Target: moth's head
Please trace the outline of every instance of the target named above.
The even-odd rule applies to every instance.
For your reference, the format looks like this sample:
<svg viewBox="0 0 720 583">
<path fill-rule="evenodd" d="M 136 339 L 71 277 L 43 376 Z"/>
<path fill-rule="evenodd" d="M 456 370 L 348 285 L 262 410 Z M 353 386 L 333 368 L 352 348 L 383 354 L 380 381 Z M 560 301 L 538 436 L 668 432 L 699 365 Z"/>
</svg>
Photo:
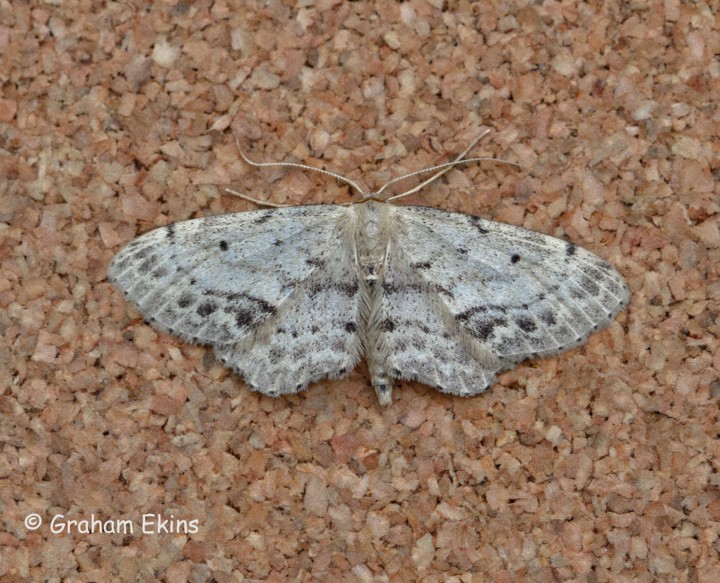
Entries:
<svg viewBox="0 0 720 583">
<path fill-rule="evenodd" d="M 370 201 L 379 202 L 387 202 L 386 198 L 380 196 L 378 192 L 371 192 L 367 193 L 363 193 L 360 201 L 358 201 L 358 204 L 365 203 Z"/>
</svg>

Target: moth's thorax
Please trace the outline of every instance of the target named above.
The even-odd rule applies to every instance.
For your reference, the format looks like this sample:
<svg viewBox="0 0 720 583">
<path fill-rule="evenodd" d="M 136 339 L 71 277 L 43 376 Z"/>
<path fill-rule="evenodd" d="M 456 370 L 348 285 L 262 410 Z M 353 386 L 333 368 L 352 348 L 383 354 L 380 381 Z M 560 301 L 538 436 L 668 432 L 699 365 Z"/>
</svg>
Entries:
<svg viewBox="0 0 720 583">
<path fill-rule="evenodd" d="M 388 244 L 392 230 L 390 226 L 392 207 L 389 203 L 370 200 L 352 207 L 356 214 L 356 224 L 355 239 L 357 254 L 358 267 L 361 277 L 370 282 L 377 280 L 385 260 L 388 248 Z"/>
</svg>

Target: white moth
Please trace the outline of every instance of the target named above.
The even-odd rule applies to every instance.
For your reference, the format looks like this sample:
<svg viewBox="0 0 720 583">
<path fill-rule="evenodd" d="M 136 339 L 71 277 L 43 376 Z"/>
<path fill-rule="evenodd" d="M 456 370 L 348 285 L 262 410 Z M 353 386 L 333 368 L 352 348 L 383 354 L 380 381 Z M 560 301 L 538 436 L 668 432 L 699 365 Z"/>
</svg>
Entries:
<svg viewBox="0 0 720 583">
<path fill-rule="evenodd" d="M 428 207 L 392 205 L 389 201 L 417 190 L 463 159 L 475 142 L 453 162 L 428 169 L 441 171 L 404 195 L 382 199 L 381 192 L 400 177 L 354 204 L 297 206 L 222 215 L 185 221 L 156 229 L 132 241 L 113 258 L 108 277 L 135 304 L 151 325 L 194 343 L 211 345 L 220 360 L 243 376 L 250 389 L 272 396 L 298 392 L 319 379 L 346 377 L 364 357 L 380 404 L 390 404 L 394 379 L 416 380 L 447 393 L 470 397 L 490 387 L 497 373 L 528 357 L 553 355 L 583 343 L 592 332 L 607 325 L 627 303 L 629 295 L 624 279 L 605 261 L 572 243 L 514 226 Z M 360 189 L 351 180 L 323 171 Z"/>
</svg>

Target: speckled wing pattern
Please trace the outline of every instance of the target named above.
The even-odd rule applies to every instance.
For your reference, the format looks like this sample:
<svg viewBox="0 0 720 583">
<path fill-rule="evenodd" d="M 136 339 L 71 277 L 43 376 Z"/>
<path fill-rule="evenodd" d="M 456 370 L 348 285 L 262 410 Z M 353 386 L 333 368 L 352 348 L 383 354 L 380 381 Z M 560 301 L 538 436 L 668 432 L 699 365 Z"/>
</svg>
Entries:
<svg viewBox="0 0 720 583">
<path fill-rule="evenodd" d="M 341 245 L 339 230 L 348 211 L 346 207 L 319 204 L 223 215 L 180 222 L 154 230 L 134 240 L 116 255 L 108 270 L 109 280 L 126 294 L 151 325 L 191 342 L 212 345 L 220 360 L 243 375 L 252 388 L 272 395 L 300 391 L 310 382 L 325 377 L 338 377 L 352 370 L 360 358 L 360 347 L 357 332 L 357 279 L 347 245 Z"/>
<path fill-rule="evenodd" d="M 192 342 L 211 345 L 219 359 L 242 375 L 251 389 L 273 396 L 300 391 L 313 381 L 347 375 L 363 357 L 367 360 L 373 386 L 382 405 L 391 403 L 392 379 L 417 380 L 445 392 L 468 396 L 484 391 L 494 380 L 496 373 L 528 357 L 550 355 L 580 345 L 591 332 L 607 325 L 628 301 L 628 290 L 621 276 L 606 262 L 571 243 L 524 229 L 457 213 L 416 206 L 399 207 L 372 199 L 350 206 L 325 205 L 292 207 L 226 215 L 180 222 L 152 231 L 130 243 L 112 261 L 108 277 L 139 309 L 151 325 Z"/>
<path fill-rule="evenodd" d="M 306 279 L 296 284 L 290 300 L 279 303 L 277 311 L 247 337 L 236 343 L 215 345 L 214 350 L 221 361 L 241 373 L 250 388 L 272 396 L 304 390 L 308 383 L 325 378 L 338 378 L 350 373 L 362 357 L 362 348 L 358 330 L 359 309 L 358 282 L 350 246 L 342 244 L 342 219 L 331 242 L 322 241 L 323 253 L 313 249 L 314 255 L 303 260 L 311 262 L 315 268 Z"/>
<path fill-rule="evenodd" d="M 413 379 L 453 394 L 472 395 L 484 390 L 493 382 L 495 374 L 526 358 L 551 355 L 581 345 L 592 332 L 608 325 L 627 302 L 629 293 L 623 278 L 609 264 L 593 254 L 568 242 L 515 226 L 484 220 L 477 217 L 430 208 L 409 206 L 392 208 L 400 227 L 389 257 L 383 298 L 386 320 L 383 324 L 390 374 L 394 378 Z"/>
</svg>

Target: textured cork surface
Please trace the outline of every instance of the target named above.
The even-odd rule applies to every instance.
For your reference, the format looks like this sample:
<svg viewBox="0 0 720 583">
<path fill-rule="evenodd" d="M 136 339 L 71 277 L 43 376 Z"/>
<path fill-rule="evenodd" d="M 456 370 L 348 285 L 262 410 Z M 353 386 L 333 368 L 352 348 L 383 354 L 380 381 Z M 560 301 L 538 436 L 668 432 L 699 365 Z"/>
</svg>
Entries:
<svg viewBox="0 0 720 583">
<path fill-rule="evenodd" d="M 195 3 L 5 2 L 0 21 L 0 577 L 5 581 L 158 581 L 169 582 L 314 581 L 589 582 L 660 581 L 713 583 L 720 573 L 720 288 L 719 149 L 720 21 L 711 3 L 466 2 L 417 0 L 407 2 L 269 1 Z M 493 130 L 474 152 L 518 163 L 523 169 L 488 162 L 461 168 L 405 201 L 484 216 L 566 238 L 612 262 L 625 276 L 633 294 L 627 310 L 579 349 L 505 372 L 488 392 L 471 399 L 452 398 L 415 383 L 402 383 L 390 408 L 380 409 L 362 366 L 345 380 L 316 383 L 304 394 L 275 400 L 257 395 L 215 361 L 210 350 L 152 330 L 105 279 L 108 262 L 121 246 L 143 232 L 177 220 L 256 208 L 223 192 L 228 185 L 262 199 L 291 204 L 351 201 L 352 192 L 331 178 L 286 169 L 258 170 L 238 158 L 235 137 L 254 160 L 300 162 L 339 172 L 372 189 L 394 176 L 450 159 L 485 127 Z"/>
</svg>

